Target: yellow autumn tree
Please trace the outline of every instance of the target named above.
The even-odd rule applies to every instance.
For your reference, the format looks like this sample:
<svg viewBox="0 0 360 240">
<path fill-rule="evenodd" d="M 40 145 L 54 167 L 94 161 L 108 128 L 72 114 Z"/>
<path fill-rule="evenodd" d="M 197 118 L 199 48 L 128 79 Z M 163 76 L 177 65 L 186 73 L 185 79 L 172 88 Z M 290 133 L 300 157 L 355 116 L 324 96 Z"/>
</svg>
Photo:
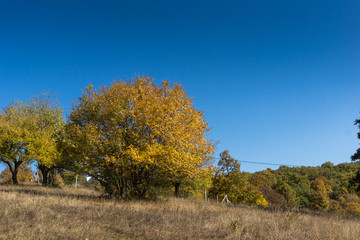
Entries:
<svg viewBox="0 0 360 240">
<path fill-rule="evenodd" d="M 25 103 L 19 101 L 14 103 L 13 103 L 3 109 L 0 115 L 0 161 L 4 162 L 8 166 L 13 184 L 18 184 L 17 176 L 21 165 L 24 164 L 30 164 L 33 160 L 32 152 L 30 143 L 34 141 L 34 136 L 31 131 L 32 129 L 31 125 L 31 121 L 28 117 L 28 114 Z"/>
<path fill-rule="evenodd" d="M 43 92 L 41 95 L 35 96 L 26 103 L 26 106 L 28 114 L 28 118 L 31 119 L 31 133 L 33 137 L 30 150 L 34 159 L 37 163 L 38 167 L 42 174 L 42 183 L 44 186 L 56 183 L 51 179 L 55 179 L 55 168 L 61 166 L 61 155 L 58 143 L 61 137 L 65 122 L 63 115 L 63 112 L 55 98 L 51 94 Z"/>
<path fill-rule="evenodd" d="M 7 164 L 12 175 L 13 184 L 17 184 L 17 174 L 22 163 L 29 164 L 36 161 L 44 176 L 48 176 L 50 169 L 61 159 L 57 144 L 60 134 L 65 122 L 62 115 L 62 111 L 57 105 L 53 103 L 49 95 L 45 93 L 24 102 L 18 101 L 10 105 L 3 110 L 0 116 L 0 160 Z M 46 180 L 43 179 L 43 184 L 48 185 Z"/>
<path fill-rule="evenodd" d="M 161 86 L 156 85 L 151 77 L 145 76 L 136 76 L 128 81 L 115 81 L 111 85 L 95 89 L 91 85 L 87 87 L 71 111 L 66 129 L 67 141 L 63 143 L 64 157 L 68 164 L 80 172 L 89 174 L 99 181 L 105 188 L 108 193 L 123 197 L 131 197 L 144 198 L 152 182 L 159 179 L 173 183 L 176 189 L 184 179 L 199 177 L 210 172 L 210 157 L 214 149 L 213 144 L 206 138 L 209 128 L 205 121 L 203 112 L 197 110 L 183 88 L 180 84 L 171 85 L 168 81 L 163 81 Z"/>
<path fill-rule="evenodd" d="M 313 192 L 313 195 L 311 200 L 312 206 L 313 208 L 318 209 L 323 209 L 328 210 L 330 206 L 330 199 L 328 196 L 328 192 L 326 188 L 326 186 L 324 182 L 321 178 L 317 178 L 311 182 L 311 188 Z"/>
<path fill-rule="evenodd" d="M 33 174 L 34 174 L 30 168 L 30 167 L 25 164 L 21 164 L 18 171 L 17 176 L 18 183 L 19 182 L 30 182 L 34 181 L 34 177 Z M 0 173 L 0 177 L 2 178 L 4 182 L 12 182 L 12 174 L 9 167 L 8 167 Z"/>
</svg>

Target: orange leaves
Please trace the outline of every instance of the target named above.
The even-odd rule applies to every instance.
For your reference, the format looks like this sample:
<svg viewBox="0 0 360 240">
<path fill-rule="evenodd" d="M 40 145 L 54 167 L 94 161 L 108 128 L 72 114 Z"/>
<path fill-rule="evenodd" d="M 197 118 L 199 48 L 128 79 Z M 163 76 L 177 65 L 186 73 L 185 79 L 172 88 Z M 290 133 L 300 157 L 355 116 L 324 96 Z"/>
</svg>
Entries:
<svg viewBox="0 0 360 240">
<path fill-rule="evenodd" d="M 156 85 L 150 76 L 136 76 L 128 81 L 115 81 L 108 87 L 104 86 L 96 90 L 91 86 L 86 89 L 71 112 L 69 125 L 73 126 L 72 131 L 80 131 L 86 137 L 77 142 L 80 148 L 91 149 L 91 154 L 87 154 L 90 158 L 99 159 L 91 162 L 97 162 L 100 168 L 105 156 L 111 155 L 123 164 L 119 167 L 127 165 L 132 166 L 144 166 L 148 169 L 157 169 L 152 175 L 160 174 L 174 177 L 194 175 L 199 167 L 205 165 L 204 162 L 208 161 L 208 156 L 214 152 L 213 145 L 206 137 L 209 128 L 203 117 L 203 113 L 194 107 L 192 101 L 180 84 L 172 85 L 164 80 L 161 86 Z M 81 139 L 72 139 L 76 141 Z"/>
</svg>

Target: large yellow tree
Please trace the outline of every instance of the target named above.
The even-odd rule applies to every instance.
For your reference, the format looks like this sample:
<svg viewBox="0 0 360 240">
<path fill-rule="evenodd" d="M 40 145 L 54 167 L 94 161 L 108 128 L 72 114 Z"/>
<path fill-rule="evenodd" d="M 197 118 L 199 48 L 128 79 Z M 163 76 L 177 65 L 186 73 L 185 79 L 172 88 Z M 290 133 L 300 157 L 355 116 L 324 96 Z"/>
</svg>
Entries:
<svg viewBox="0 0 360 240">
<path fill-rule="evenodd" d="M 119 196 L 144 198 L 152 182 L 156 179 L 171 182 L 178 187 L 182 180 L 201 176 L 209 171 L 210 167 L 209 161 L 214 149 L 213 144 L 206 138 L 209 128 L 204 119 L 204 114 L 196 109 L 185 91 L 180 84 L 171 85 L 168 81 L 163 81 L 161 86 L 156 85 L 151 77 L 136 76 L 128 81 L 117 81 L 108 86 L 95 89 L 91 86 L 87 87 L 72 109 L 66 129 L 68 140 L 64 145 L 64 155 L 70 166 L 74 166 L 79 171 L 88 173 L 99 181 L 110 194 L 115 194 Z"/>
</svg>

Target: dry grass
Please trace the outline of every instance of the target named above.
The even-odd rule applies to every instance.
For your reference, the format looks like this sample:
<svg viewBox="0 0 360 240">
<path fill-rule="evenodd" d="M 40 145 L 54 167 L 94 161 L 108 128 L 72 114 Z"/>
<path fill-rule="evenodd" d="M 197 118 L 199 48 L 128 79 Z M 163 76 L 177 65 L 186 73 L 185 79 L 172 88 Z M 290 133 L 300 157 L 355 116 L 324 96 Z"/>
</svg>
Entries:
<svg viewBox="0 0 360 240">
<path fill-rule="evenodd" d="M 37 186 L 22 186 L 0 185 L 0 239 L 116 239 L 273 239 L 360 239 L 360 221 L 356 219 L 347 219 L 340 216 L 319 216 L 308 214 L 299 214 L 279 211 L 273 212 L 255 208 L 239 207 L 233 207 L 188 200 L 176 199 L 160 200 L 156 202 L 118 202 L 100 198 L 98 193 L 83 189 L 50 189 Z"/>
</svg>

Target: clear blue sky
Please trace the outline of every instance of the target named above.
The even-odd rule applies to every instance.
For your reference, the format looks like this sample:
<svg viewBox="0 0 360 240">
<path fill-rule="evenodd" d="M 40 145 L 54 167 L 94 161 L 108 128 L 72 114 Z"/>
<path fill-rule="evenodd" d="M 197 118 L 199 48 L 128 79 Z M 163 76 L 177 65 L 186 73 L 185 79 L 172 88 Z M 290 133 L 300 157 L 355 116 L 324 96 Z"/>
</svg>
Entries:
<svg viewBox="0 0 360 240">
<path fill-rule="evenodd" d="M 67 113 L 83 89 L 91 83 L 96 86 L 107 85 L 118 77 L 125 79 L 131 77 L 136 73 L 152 75 L 158 81 L 164 79 L 182 84 L 194 101 L 197 108 L 205 112 L 207 121 L 213 129 L 209 137 L 219 142 L 216 154 L 227 148 L 231 155 L 240 160 L 316 166 L 328 161 L 339 163 L 348 161 L 357 148 L 359 142 L 356 137 L 357 128 L 353 124 L 355 119 L 360 117 L 360 1 L 329 0 L 273 1 L 108 1 L 32 1 L 0 0 L 0 109 L 15 99 L 25 100 L 44 91 L 54 91 Z M 240 167 L 245 171 L 258 171 L 272 166 L 243 163 Z"/>
</svg>

